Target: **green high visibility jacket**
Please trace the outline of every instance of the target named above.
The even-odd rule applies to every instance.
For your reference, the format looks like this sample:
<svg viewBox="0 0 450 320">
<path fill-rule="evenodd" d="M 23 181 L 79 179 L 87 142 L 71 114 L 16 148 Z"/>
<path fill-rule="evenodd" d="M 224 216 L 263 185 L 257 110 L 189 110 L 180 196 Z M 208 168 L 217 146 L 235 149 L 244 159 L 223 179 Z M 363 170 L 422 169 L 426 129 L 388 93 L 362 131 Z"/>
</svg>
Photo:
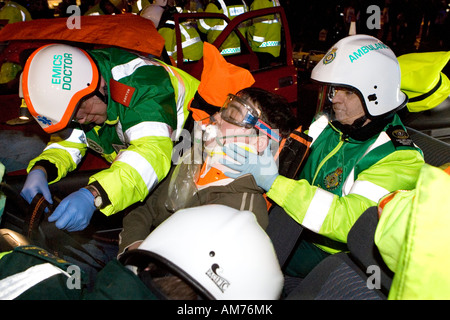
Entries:
<svg viewBox="0 0 450 320">
<path fill-rule="evenodd" d="M 379 206 L 382 210 L 375 234 L 375 242 L 386 265 L 395 273 L 388 297 L 388 299 L 450 299 L 450 277 L 448 272 L 450 236 L 448 230 L 450 223 L 449 209 L 450 205 L 450 197 L 448 197 L 448 191 L 450 187 L 450 169 L 445 172 L 441 169 L 425 164 L 421 169 L 416 188 L 412 190 L 394 193 L 383 198 L 380 202 Z"/>
<path fill-rule="evenodd" d="M 0 300 L 158 300 L 157 296 L 142 282 L 136 274 L 116 260 L 111 260 L 97 275 L 93 288 L 88 290 L 86 286 L 88 279 L 81 269 L 39 247 L 29 245 L 17 247 L 12 251 L 0 255 Z"/>
<path fill-rule="evenodd" d="M 232 20 L 236 16 L 248 11 L 248 8 L 244 0 L 216 0 L 209 3 L 205 9 L 205 12 L 217 13 L 221 13 L 228 17 Z M 207 35 L 207 40 L 209 43 L 213 43 L 227 25 L 226 21 L 221 19 L 200 19 L 198 25 L 199 30 Z M 241 51 L 239 37 L 233 33 L 228 36 L 219 49 L 220 49 L 222 55 L 230 55 L 242 52 Z M 244 26 L 239 28 L 240 32 L 245 36 L 246 32 L 246 26 Z"/>
<path fill-rule="evenodd" d="M 248 29 L 247 34 L 247 38 L 251 47 L 254 52 L 266 52 L 271 54 L 275 57 L 278 57 L 280 53 L 281 43 L 281 24 L 280 17 L 273 15 L 267 15 L 269 16 L 264 16 L 253 19 L 252 24 Z M 250 7 L 250 11 L 273 7 L 280 6 L 278 0 L 254 0 Z"/>
<path fill-rule="evenodd" d="M 28 171 L 40 160 L 47 160 L 57 167 L 57 177 L 48 183 L 57 182 L 69 172 L 76 169 L 88 147 L 99 153 L 108 161 L 112 163 L 110 167 L 97 173 L 90 177 L 89 183 L 97 182 L 106 193 L 111 203 L 100 210 L 106 215 L 114 214 L 139 201 L 143 201 L 156 184 L 166 176 L 170 168 L 173 144 L 172 139 L 177 139 L 188 115 L 187 108 L 197 89 L 199 81 L 182 71 L 154 59 L 147 59 L 117 48 L 109 48 L 89 51 L 99 67 L 100 72 L 108 85 L 108 96 L 107 119 L 103 125 L 94 127 L 86 132 L 80 129 L 65 130 L 60 134 L 55 134 L 43 152 L 29 163 Z"/>
<path fill-rule="evenodd" d="M 342 243 L 346 243 L 348 232 L 359 217 L 366 209 L 377 204 L 379 199 L 390 192 L 400 189 L 409 189 L 414 188 L 419 171 L 424 162 L 422 151 L 414 146 L 398 116 L 394 115 L 393 119 L 378 133 L 362 141 L 347 137 L 327 120 L 327 116 L 322 116 L 310 126 L 309 134 L 313 139 L 311 147 L 311 152 L 298 180 L 289 179 L 282 176 L 277 177 L 267 195 L 285 210 L 296 221 L 312 231 L 332 240 Z M 339 251 L 338 246 L 336 248 L 319 246 L 326 251 L 332 253 Z"/>
<path fill-rule="evenodd" d="M 73 266 L 66 261 L 38 247 L 29 245 L 15 248 L 14 250 L 3 254 L 0 259 L 0 300 L 76 300 L 81 298 L 82 288 L 86 285 L 84 273 L 77 266 Z"/>
</svg>

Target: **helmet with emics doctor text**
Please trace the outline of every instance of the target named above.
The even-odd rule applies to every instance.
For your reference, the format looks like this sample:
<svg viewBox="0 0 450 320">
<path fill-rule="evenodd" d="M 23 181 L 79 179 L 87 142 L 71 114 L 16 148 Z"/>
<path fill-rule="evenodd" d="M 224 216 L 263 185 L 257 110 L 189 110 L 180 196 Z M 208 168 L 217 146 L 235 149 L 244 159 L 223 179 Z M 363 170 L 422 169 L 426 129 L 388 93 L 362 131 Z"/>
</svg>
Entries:
<svg viewBox="0 0 450 320">
<path fill-rule="evenodd" d="M 84 98 L 96 93 L 100 80 L 100 75 L 97 67 L 94 61 L 87 52 L 79 48 L 63 44 L 51 44 L 38 48 L 28 59 L 24 68 L 21 84 L 25 101 L 30 112 L 44 130 L 48 133 L 52 133 L 64 129 L 72 119 L 76 112 L 80 102 Z"/>
<path fill-rule="evenodd" d="M 205 299 L 242 299 L 246 300 L 279 299 L 284 281 L 277 257 L 270 239 L 257 222 L 254 214 L 249 211 L 240 211 L 223 205 L 213 204 L 180 210 L 176 212 L 155 229 L 136 250 L 129 250 L 122 255 L 120 260 L 124 265 L 141 267 L 145 267 L 149 261 L 157 261 L 165 264 L 172 273 L 180 277 L 193 288 Z"/>
<path fill-rule="evenodd" d="M 393 51 L 386 45 L 376 38 L 368 35 L 354 35 L 343 38 L 334 45 L 331 48 L 318 64 L 312 69 L 311 79 L 330 87 L 341 87 L 349 89 L 355 92 L 360 96 L 366 115 L 370 118 L 374 118 L 387 115 L 398 110 L 406 105 L 408 98 L 400 89 L 401 81 L 401 76 L 399 63 Z"/>
</svg>

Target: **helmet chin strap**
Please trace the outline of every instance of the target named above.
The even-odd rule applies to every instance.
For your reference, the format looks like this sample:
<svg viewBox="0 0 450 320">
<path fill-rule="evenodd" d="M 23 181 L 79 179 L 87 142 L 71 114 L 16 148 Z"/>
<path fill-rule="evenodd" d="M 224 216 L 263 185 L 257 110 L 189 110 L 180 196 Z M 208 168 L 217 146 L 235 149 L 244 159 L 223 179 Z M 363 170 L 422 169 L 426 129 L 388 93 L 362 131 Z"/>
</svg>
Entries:
<svg viewBox="0 0 450 320">
<path fill-rule="evenodd" d="M 366 115 L 364 115 L 359 118 L 355 119 L 353 123 L 349 125 L 347 124 L 343 124 L 338 121 L 341 125 L 340 127 L 343 133 L 350 133 L 363 127 L 367 120 L 368 119 Z"/>
<path fill-rule="evenodd" d="M 108 91 L 106 83 L 103 87 L 103 89 L 104 93 L 100 92 L 100 91 L 98 88 L 94 93 L 100 100 L 106 104 L 108 104 Z"/>
</svg>

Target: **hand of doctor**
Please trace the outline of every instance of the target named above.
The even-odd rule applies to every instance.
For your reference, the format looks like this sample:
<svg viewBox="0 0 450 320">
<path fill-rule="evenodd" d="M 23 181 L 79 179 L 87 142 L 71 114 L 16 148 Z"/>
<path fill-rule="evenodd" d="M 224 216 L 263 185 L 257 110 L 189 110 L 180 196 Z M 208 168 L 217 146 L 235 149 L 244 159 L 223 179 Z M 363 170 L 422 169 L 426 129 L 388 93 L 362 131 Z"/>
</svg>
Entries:
<svg viewBox="0 0 450 320">
<path fill-rule="evenodd" d="M 39 169 L 34 169 L 29 172 L 20 194 L 30 205 L 34 197 L 38 194 L 42 194 L 48 203 L 52 204 L 53 202 L 51 193 L 49 189 L 46 174 L 43 170 Z"/>
<path fill-rule="evenodd" d="M 237 161 L 239 163 L 235 163 L 225 158 L 220 160 L 221 163 L 233 170 L 237 171 L 237 173 L 231 172 L 224 172 L 228 177 L 235 178 L 248 174 L 252 174 L 258 186 L 267 191 L 270 189 L 277 176 L 279 175 L 278 168 L 274 158 L 271 153 L 270 143 L 261 156 L 250 152 L 234 144 L 224 145 L 223 151 L 231 158 Z"/>
<path fill-rule="evenodd" d="M 90 191 L 84 188 L 82 188 L 66 196 L 49 217 L 48 222 L 54 222 L 57 228 L 66 230 L 71 232 L 74 231 L 79 231 L 85 229 L 88 225 L 96 208 L 94 204 L 94 196 Z"/>
</svg>

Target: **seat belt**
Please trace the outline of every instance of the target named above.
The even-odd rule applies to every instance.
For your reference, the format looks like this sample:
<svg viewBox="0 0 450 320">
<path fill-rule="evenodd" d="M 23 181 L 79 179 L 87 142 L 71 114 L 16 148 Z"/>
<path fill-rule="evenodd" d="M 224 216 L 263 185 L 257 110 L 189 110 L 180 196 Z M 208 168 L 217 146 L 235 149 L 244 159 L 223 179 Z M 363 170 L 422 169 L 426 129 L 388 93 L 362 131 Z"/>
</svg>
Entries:
<svg viewBox="0 0 450 320">
<path fill-rule="evenodd" d="M 269 214 L 269 223 L 266 231 L 272 241 L 281 267 L 283 267 L 293 250 L 304 228 L 289 216 L 283 208 L 266 199 L 268 204 Z M 279 174 L 291 179 L 296 179 L 309 154 L 312 138 L 303 132 L 301 126 L 292 131 L 288 138 L 283 139 L 274 158 L 280 162 L 279 170 Z"/>
<path fill-rule="evenodd" d="M 269 223 L 266 231 L 273 244 L 281 269 L 283 267 L 291 254 L 303 230 L 303 227 L 286 213 L 284 209 L 277 205 L 272 208 L 269 215 Z"/>
</svg>

